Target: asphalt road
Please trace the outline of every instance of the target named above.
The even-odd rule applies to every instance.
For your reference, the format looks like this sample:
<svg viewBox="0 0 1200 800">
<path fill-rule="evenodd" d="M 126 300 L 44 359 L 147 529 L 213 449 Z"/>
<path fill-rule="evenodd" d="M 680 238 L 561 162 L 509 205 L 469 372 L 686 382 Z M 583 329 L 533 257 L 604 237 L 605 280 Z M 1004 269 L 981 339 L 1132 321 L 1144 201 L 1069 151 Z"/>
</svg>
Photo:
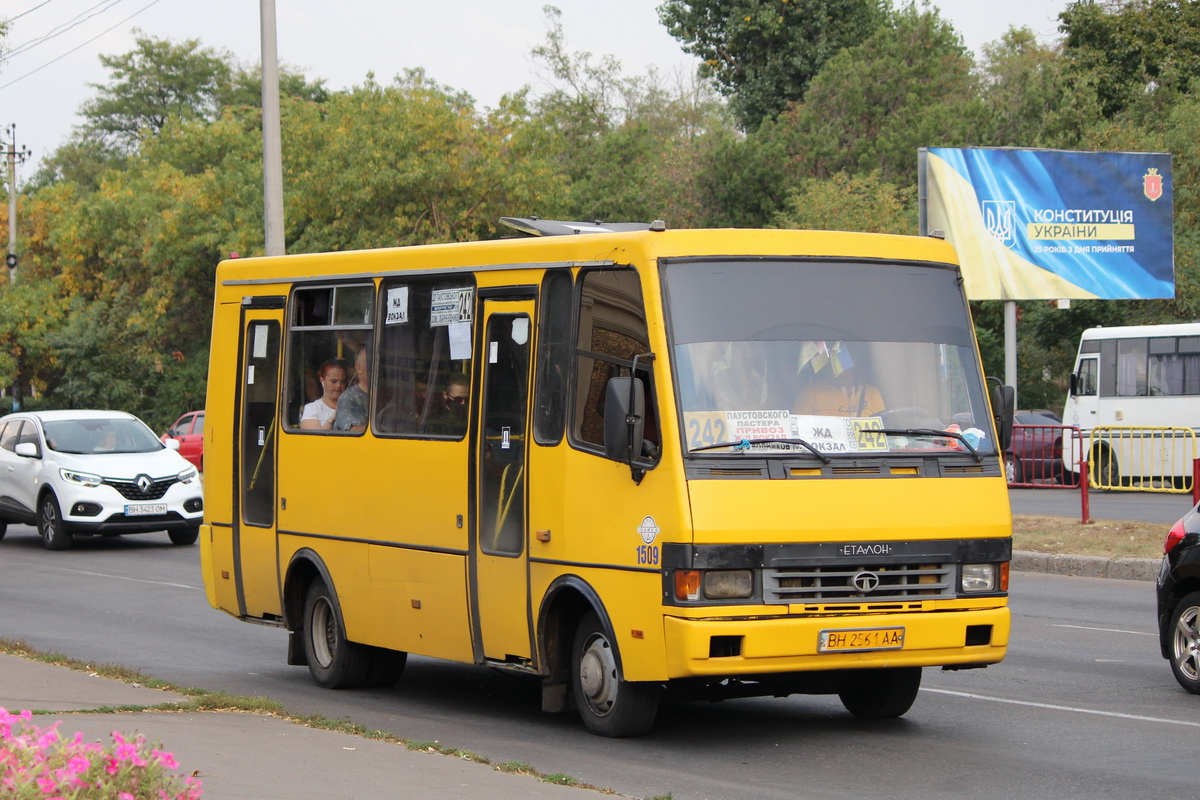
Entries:
<svg viewBox="0 0 1200 800">
<path fill-rule="evenodd" d="M 1157 522 L 1170 526 L 1192 507 L 1191 495 L 1155 492 L 1127 491 L 1091 491 L 1088 496 L 1091 519 Z M 1073 517 L 1077 519 L 1081 517 L 1081 498 L 1079 489 L 1049 488 L 1008 489 L 1013 514 L 1031 514 Z"/>
<path fill-rule="evenodd" d="M 85 660 L 125 665 L 177 684 L 278 699 L 291 710 L 350 720 L 417 740 L 435 740 L 503 762 L 515 760 L 638 798 L 670 794 L 676 800 L 904 797 L 909 798 L 1194 798 L 1197 794 L 1194 763 L 1200 724 L 1200 700 L 1179 690 L 1157 649 L 1151 584 L 1016 572 L 1012 583 L 1013 633 L 1008 660 L 987 670 L 945 673 L 926 669 L 923 690 L 911 712 L 903 719 L 869 724 L 851 718 L 833 697 L 762 698 L 711 704 L 667 704 L 650 736 L 611 741 L 586 734 L 573 716 L 541 714 L 535 685 L 495 675 L 486 669 L 413 658 L 402 682 L 390 690 L 326 691 L 312 684 L 305 669 L 285 666 L 285 633 L 239 622 L 207 606 L 199 573 L 197 547 L 172 547 L 164 535 L 81 541 L 71 552 L 48 553 L 30 527 L 12 526 L 0 549 L 0 637 Z"/>
</svg>

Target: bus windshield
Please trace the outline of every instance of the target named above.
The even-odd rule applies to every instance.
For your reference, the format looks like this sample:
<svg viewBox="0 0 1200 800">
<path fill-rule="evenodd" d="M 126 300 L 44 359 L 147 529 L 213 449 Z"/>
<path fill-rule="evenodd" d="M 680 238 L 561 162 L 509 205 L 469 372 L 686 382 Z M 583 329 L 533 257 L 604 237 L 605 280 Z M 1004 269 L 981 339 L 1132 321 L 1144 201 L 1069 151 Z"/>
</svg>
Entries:
<svg viewBox="0 0 1200 800">
<path fill-rule="evenodd" d="M 867 456 L 922 452 L 992 454 L 996 452 L 967 309 L 956 270 L 946 265 L 794 259 L 679 259 L 662 265 L 677 395 L 688 451 L 716 455 L 744 452 Z"/>
</svg>

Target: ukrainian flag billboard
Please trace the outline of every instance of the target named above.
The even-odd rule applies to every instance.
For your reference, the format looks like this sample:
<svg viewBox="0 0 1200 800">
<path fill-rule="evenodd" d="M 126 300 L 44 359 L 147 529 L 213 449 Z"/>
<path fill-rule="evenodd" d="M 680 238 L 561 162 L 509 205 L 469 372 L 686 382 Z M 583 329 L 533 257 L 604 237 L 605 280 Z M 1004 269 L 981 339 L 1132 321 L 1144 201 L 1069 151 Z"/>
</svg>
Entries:
<svg viewBox="0 0 1200 800">
<path fill-rule="evenodd" d="M 1170 153 L 1082 152 L 1009 148 L 922 148 L 920 154 L 922 233 L 940 229 L 958 252 L 969 298 L 1014 300 L 1073 298 L 1132 299 L 1170 298 L 1174 296 L 1173 228 L 1173 188 Z"/>
</svg>

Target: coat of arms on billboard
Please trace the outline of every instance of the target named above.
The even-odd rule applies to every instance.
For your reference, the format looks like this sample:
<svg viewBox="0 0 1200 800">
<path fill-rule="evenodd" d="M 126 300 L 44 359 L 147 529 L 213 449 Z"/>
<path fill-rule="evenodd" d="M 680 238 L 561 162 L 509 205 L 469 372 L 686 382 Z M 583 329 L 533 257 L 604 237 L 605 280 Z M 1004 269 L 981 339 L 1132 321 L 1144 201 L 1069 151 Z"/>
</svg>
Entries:
<svg viewBox="0 0 1200 800">
<path fill-rule="evenodd" d="M 1015 227 L 1016 201 L 982 201 L 982 210 L 985 228 L 992 237 L 1000 241 L 1007 246 L 1013 246 L 1016 241 L 1016 231 Z"/>
<path fill-rule="evenodd" d="M 1149 200 L 1154 201 L 1158 200 L 1163 194 L 1163 178 L 1159 173 L 1157 168 L 1149 168 L 1147 172 L 1143 177 L 1143 193 Z"/>
</svg>

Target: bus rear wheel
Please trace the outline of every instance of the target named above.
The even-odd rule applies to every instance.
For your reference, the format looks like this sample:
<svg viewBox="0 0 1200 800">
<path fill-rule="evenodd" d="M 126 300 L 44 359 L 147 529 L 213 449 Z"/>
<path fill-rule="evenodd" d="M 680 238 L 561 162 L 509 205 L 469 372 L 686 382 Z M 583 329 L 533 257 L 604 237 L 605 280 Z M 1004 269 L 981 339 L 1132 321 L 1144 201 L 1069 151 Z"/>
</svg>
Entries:
<svg viewBox="0 0 1200 800">
<path fill-rule="evenodd" d="M 921 667 L 903 667 L 859 671 L 847 678 L 847 682 L 839 693 L 839 697 L 845 708 L 856 717 L 867 719 L 895 718 L 903 715 L 910 709 L 917 696 L 921 680 Z"/>
<path fill-rule="evenodd" d="M 660 698 L 660 687 L 654 684 L 623 681 L 619 676 L 615 651 L 611 635 L 594 612 L 589 612 L 581 621 L 576 631 L 572 651 L 572 686 L 578 709 L 585 728 L 595 734 L 608 737 L 622 737 L 642 735 L 651 728 L 656 717 Z"/>
<path fill-rule="evenodd" d="M 311 583 L 306 594 L 303 617 L 304 629 L 303 638 L 309 670 L 315 682 L 326 689 L 353 688 L 365 685 L 371 676 L 372 659 L 370 649 L 347 640 L 334 592 L 319 578 Z"/>
</svg>

